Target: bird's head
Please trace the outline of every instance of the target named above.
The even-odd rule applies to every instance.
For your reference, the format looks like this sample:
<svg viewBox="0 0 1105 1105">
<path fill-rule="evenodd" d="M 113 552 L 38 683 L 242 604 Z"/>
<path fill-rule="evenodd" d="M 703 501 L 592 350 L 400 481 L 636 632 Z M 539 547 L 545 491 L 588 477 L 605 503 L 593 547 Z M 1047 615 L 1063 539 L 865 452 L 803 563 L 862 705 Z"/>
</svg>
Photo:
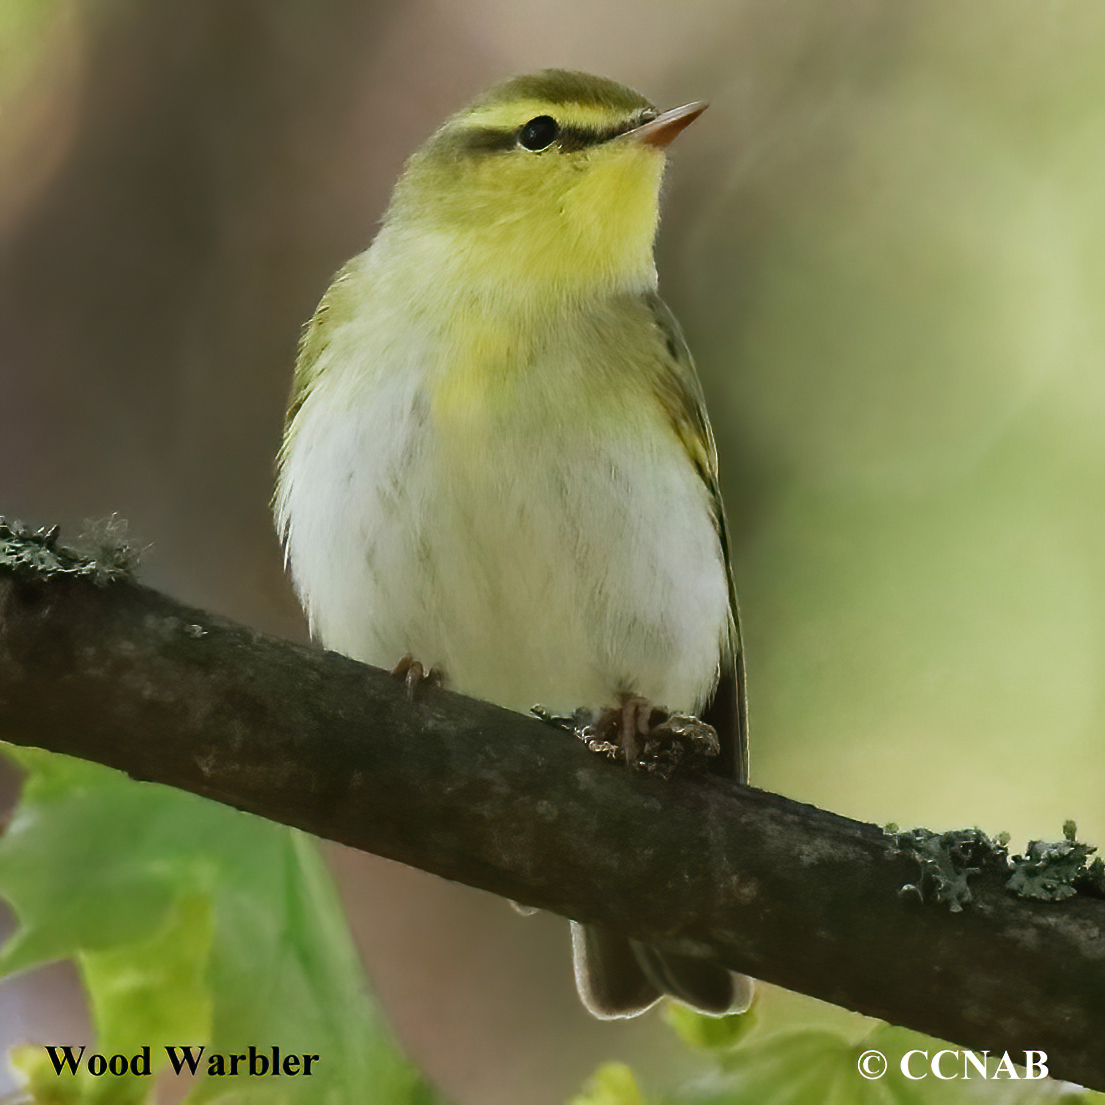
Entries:
<svg viewBox="0 0 1105 1105">
<path fill-rule="evenodd" d="M 499 83 L 445 123 L 411 159 L 395 191 L 384 225 L 388 232 L 432 236 L 447 246 L 475 286 L 507 284 L 558 298 L 590 295 L 599 290 L 636 290 L 656 283 L 652 249 L 658 218 L 658 200 L 667 144 L 707 106 L 701 102 L 661 113 L 636 91 L 610 80 L 566 70 L 547 70 Z"/>
</svg>

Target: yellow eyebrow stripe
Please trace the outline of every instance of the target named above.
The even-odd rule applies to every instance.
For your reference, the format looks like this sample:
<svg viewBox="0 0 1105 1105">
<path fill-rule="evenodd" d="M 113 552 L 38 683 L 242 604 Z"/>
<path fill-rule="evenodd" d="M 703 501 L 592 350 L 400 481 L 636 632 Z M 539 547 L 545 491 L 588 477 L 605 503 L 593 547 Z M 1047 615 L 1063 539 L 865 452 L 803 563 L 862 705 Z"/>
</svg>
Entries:
<svg viewBox="0 0 1105 1105">
<path fill-rule="evenodd" d="M 602 130 L 609 128 L 613 120 L 610 109 L 592 105 L 571 103 L 553 104 L 546 101 L 534 99 L 495 105 L 475 110 L 464 117 L 462 126 L 510 130 L 523 124 L 531 119 L 544 115 L 550 115 L 562 126 Z M 624 117 L 628 119 L 631 113 L 626 112 Z"/>
</svg>

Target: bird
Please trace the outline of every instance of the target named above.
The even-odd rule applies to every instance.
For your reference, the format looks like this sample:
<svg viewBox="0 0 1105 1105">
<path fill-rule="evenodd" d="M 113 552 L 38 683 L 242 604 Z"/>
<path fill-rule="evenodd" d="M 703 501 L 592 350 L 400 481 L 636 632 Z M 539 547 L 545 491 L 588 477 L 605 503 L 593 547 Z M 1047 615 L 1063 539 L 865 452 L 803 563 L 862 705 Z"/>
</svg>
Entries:
<svg viewBox="0 0 1105 1105">
<path fill-rule="evenodd" d="M 524 713 L 535 704 L 564 715 L 593 707 L 630 760 L 658 714 L 696 715 L 716 729 L 719 750 L 708 770 L 743 782 L 747 776 L 747 717 L 743 653 L 715 444 L 698 378 L 680 326 L 658 293 L 654 248 L 668 144 L 708 106 L 700 101 L 662 112 L 635 90 L 612 80 L 561 68 L 501 80 L 448 120 L 407 160 L 372 244 L 340 270 L 302 334 L 278 465 L 273 509 L 288 568 L 314 637 L 327 648 L 410 677 L 439 671 L 451 689 Z M 752 983 L 715 962 L 659 949 L 602 926 L 571 922 L 576 984 L 585 1007 L 598 1018 L 634 1017 L 666 995 L 716 1016 L 748 1006 Z"/>
</svg>

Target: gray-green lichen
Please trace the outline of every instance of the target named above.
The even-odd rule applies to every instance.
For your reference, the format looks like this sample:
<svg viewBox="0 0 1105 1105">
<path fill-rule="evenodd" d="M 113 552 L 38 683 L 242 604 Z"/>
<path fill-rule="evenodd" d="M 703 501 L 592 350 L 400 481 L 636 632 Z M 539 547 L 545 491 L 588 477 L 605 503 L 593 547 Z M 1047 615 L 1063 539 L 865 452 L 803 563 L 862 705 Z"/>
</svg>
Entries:
<svg viewBox="0 0 1105 1105">
<path fill-rule="evenodd" d="M 86 528 L 73 547 L 59 545 L 59 526 L 32 530 L 20 522 L 0 518 L 0 569 L 8 569 L 25 578 L 45 580 L 62 576 L 86 578 L 101 586 L 117 580 L 133 578 L 140 552 L 126 540 L 126 522 L 114 515 L 104 521 L 86 524 Z"/>
<path fill-rule="evenodd" d="M 885 831 L 893 842 L 892 853 L 906 855 L 917 861 L 922 873 L 916 883 L 904 885 L 899 892 L 903 896 L 912 894 L 923 900 L 930 891 L 939 903 L 946 904 L 952 912 L 958 912 L 973 899 L 967 879 L 989 865 L 1000 865 L 1004 868 L 1008 861 L 1006 846 L 1009 837 L 1003 835 L 993 840 L 979 829 L 967 829 L 938 833 L 922 828 L 901 832 L 894 826 L 888 826 Z"/>
<path fill-rule="evenodd" d="M 1025 855 L 1008 856 L 1008 833 L 991 838 L 977 828 L 938 833 L 922 828 L 902 832 L 893 824 L 884 830 L 892 841 L 891 854 L 910 856 L 920 865 L 921 875 L 917 882 L 903 886 L 900 895 L 912 894 L 923 900 L 931 892 L 937 901 L 956 913 L 973 899 L 968 879 L 987 868 L 1009 874 L 1005 888 L 1021 897 L 1049 901 L 1059 901 L 1081 892 L 1105 897 L 1105 866 L 1100 858 L 1086 863 L 1097 847 L 1076 841 L 1076 823 L 1068 821 L 1063 825 L 1064 840 L 1057 842 L 1030 841 Z"/>
<path fill-rule="evenodd" d="M 1048 901 L 1058 901 L 1073 896 L 1081 890 L 1102 893 L 1105 888 L 1105 866 L 1099 857 L 1087 865 L 1087 861 L 1097 848 L 1077 841 L 1076 822 L 1067 821 L 1064 825 L 1064 840 L 1058 842 L 1030 841 L 1025 856 L 1015 856 L 1011 862 L 1013 872 L 1006 886 L 1022 897 Z"/>
</svg>

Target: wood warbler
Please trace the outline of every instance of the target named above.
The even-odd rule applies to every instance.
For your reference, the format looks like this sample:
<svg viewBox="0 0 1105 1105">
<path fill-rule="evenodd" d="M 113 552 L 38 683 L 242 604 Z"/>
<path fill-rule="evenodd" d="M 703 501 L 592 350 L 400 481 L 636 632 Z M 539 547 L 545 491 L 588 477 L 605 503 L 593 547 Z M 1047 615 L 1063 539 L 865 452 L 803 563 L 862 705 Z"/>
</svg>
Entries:
<svg viewBox="0 0 1105 1105">
<path fill-rule="evenodd" d="M 696 373 L 679 326 L 658 295 L 653 248 L 667 144 L 707 106 L 697 102 L 661 114 L 640 94 L 616 82 L 576 72 L 548 70 L 499 83 L 445 123 L 407 162 L 372 247 L 343 267 L 303 335 L 280 458 L 275 513 L 290 569 L 314 635 L 329 648 L 385 668 L 407 655 L 440 670 L 452 689 L 525 713 L 535 703 L 566 715 L 583 706 L 606 710 L 626 751 L 648 727 L 651 705 L 701 717 L 717 728 L 721 749 L 710 770 L 745 779 L 746 735 L 742 653 L 713 439 Z M 572 923 L 576 978 L 585 1005 L 598 1017 L 634 1016 L 666 993 L 712 1014 L 748 1004 L 749 981 L 710 961 L 668 953 L 601 927 Z"/>
</svg>

